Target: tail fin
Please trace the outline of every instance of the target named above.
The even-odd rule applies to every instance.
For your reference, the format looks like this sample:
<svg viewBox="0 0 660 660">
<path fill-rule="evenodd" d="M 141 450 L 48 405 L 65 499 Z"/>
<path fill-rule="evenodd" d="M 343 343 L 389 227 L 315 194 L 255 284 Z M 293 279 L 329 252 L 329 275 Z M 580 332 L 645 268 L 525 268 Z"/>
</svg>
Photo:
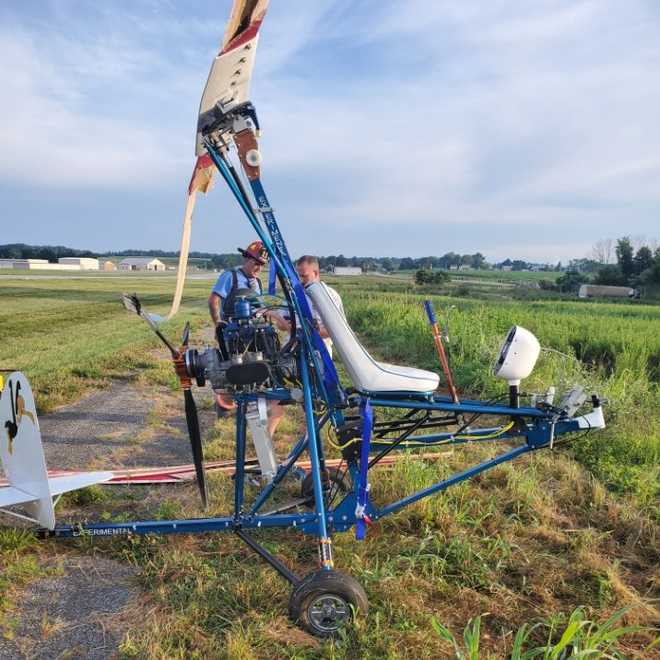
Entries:
<svg viewBox="0 0 660 660">
<path fill-rule="evenodd" d="M 94 472 L 64 477 L 48 478 L 40 431 L 33 394 L 27 378 L 21 372 L 13 372 L 8 376 L 0 397 L 0 461 L 10 487 L 0 488 L 0 511 L 36 522 L 51 530 L 55 527 L 55 518 L 53 496 L 107 480 L 112 477 L 112 472 Z M 28 514 L 23 515 L 5 508 L 20 503 Z"/>
</svg>

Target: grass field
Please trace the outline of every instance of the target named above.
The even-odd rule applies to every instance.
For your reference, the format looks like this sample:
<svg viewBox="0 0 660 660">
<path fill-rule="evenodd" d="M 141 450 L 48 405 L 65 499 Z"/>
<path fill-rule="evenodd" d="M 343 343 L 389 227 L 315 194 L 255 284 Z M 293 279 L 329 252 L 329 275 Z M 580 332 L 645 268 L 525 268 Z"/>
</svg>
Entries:
<svg viewBox="0 0 660 660">
<path fill-rule="evenodd" d="M 328 280 L 341 291 L 351 324 L 378 357 L 435 370 L 438 367 L 420 303 L 428 295 L 449 318 L 451 361 L 460 387 L 471 394 L 496 395 L 504 387 L 488 373 L 506 329 L 516 322 L 535 332 L 547 349 L 523 389 L 534 393 L 553 383 L 560 390 L 578 382 L 606 397 L 608 430 L 582 439 L 570 450 L 538 453 L 421 502 L 375 526 L 362 544 L 350 534 L 335 535 L 337 567 L 353 574 L 366 588 L 373 609 L 343 640 L 321 643 L 291 626 L 286 617 L 288 586 L 231 536 L 145 538 L 67 546 L 72 553 L 101 553 L 138 566 L 145 606 L 137 624 L 128 628 L 121 650 L 122 657 L 359 658 L 515 657 L 516 639 L 524 650 L 545 647 L 532 657 L 560 658 L 562 635 L 578 649 L 595 649 L 584 656 L 654 657 L 652 625 L 657 624 L 660 405 L 660 307 L 570 301 L 491 299 L 477 284 L 466 297 L 415 291 L 409 279 L 375 277 Z M 144 381 L 168 379 L 168 367 L 153 350 L 157 345 L 141 322 L 125 313 L 118 299 L 121 291 L 138 291 L 151 312 L 166 313 L 174 283 L 172 277 L 115 276 L 0 280 L 0 367 L 24 370 L 33 383 L 40 411 L 46 411 L 119 374 L 142 373 Z M 63 545 L 35 543 L 29 536 L 0 528 L 0 612 L 9 613 L 21 586 L 43 574 Z M 373 479 L 375 501 L 404 495 L 486 455 L 486 449 L 458 450 L 441 461 L 426 464 L 411 458 Z M 285 532 L 261 536 L 268 548 L 302 574 L 316 562 L 313 544 Z M 211 281 L 189 280 L 181 313 L 167 328 L 174 338 L 189 318 L 198 336 L 207 318 L 206 301 Z M 91 501 L 111 519 L 120 508 L 117 496 L 97 488 L 84 497 L 67 499 L 63 513 L 79 517 Z M 190 490 L 161 498 L 151 516 L 200 515 Z M 209 430 L 205 453 L 212 458 L 231 457 L 233 430 L 230 419 Z M 212 480 L 212 513 L 229 511 L 232 481 L 216 475 Z M 288 419 L 278 441 L 283 450 L 300 427 L 299 416 Z M 618 612 L 622 618 L 605 623 Z"/>
</svg>

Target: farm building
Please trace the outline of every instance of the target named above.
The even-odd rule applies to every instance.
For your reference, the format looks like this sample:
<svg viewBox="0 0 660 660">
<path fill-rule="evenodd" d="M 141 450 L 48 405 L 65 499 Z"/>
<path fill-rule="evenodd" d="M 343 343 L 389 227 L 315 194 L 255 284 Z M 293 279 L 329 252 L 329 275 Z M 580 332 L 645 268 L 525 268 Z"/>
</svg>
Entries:
<svg viewBox="0 0 660 660">
<path fill-rule="evenodd" d="M 98 259 L 94 258 L 66 257 L 63 257 L 58 259 L 58 263 L 71 266 L 75 266 L 77 265 L 80 270 L 99 270 L 99 263 Z"/>
<path fill-rule="evenodd" d="M 625 298 L 635 298 L 639 295 L 638 291 L 630 287 L 601 285 L 584 284 L 579 287 L 578 296 L 580 298 L 606 297 Z"/>
<path fill-rule="evenodd" d="M 117 269 L 117 265 L 113 262 L 108 260 L 103 262 L 101 269 L 106 272 L 116 271 Z"/>
<path fill-rule="evenodd" d="M 119 263 L 118 269 L 121 271 L 165 271 L 166 267 L 164 263 L 156 258 L 142 257 L 131 257 L 123 260 Z"/>
<path fill-rule="evenodd" d="M 345 267 L 335 266 L 332 272 L 336 275 L 345 276 L 357 276 L 362 274 L 362 269 L 359 267 Z"/>
</svg>

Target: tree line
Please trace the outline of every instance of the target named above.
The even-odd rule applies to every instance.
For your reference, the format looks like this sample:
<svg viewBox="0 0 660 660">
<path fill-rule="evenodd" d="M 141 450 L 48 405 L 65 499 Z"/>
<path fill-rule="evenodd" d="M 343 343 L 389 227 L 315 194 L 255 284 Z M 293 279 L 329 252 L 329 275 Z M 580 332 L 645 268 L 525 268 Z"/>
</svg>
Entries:
<svg viewBox="0 0 660 660">
<path fill-rule="evenodd" d="M 461 266 L 477 269 L 484 269 L 493 267 L 480 252 L 472 254 L 460 254 L 453 252 L 448 252 L 441 256 L 429 256 L 417 258 L 405 257 L 374 257 L 334 255 L 319 257 L 321 270 L 330 270 L 336 266 L 341 267 L 345 266 L 360 267 L 365 272 L 378 270 L 390 272 L 400 270 L 437 269 L 447 270 Z M 89 250 L 79 250 L 61 246 L 35 246 L 24 244 L 0 244 L 0 258 L 11 259 L 26 259 L 37 258 L 55 262 L 62 257 L 95 257 L 102 256 L 123 258 L 141 256 L 156 258 L 178 258 L 179 251 L 129 249 L 99 253 Z M 208 268 L 219 269 L 231 268 L 241 263 L 241 257 L 237 252 L 229 253 L 217 253 L 193 251 L 188 256 L 193 259 L 205 260 Z M 530 266 L 526 261 L 506 259 L 495 266 L 511 266 L 512 270 L 523 270 Z"/>
<path fill-rule="evenodd" d="M 566 292 L 576 290 L 581 284 L 588 283 L 604 285 L 637 287 L 660 284 L 660 248 L 643 243 L 636 248 L 628 235 L 615 240 L 599 240 L 592 249 L 592 258 L 573 260 L 569 263 L 567 271 L 554 283 L 541 283 L 544 288 L 554 288 Z"/>
</svg>

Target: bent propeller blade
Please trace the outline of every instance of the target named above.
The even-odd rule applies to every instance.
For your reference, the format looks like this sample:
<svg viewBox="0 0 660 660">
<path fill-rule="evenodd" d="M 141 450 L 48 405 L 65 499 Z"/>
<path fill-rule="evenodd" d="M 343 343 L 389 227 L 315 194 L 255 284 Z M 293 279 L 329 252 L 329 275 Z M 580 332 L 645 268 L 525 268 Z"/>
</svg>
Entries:
<svg viewBox="0 0 660 660">
<path fill-rule="evenodd" d="M 163 319 L 157 315 L 148 314 L 142 305 L 136 293 L 131 294 L 123 293 L 121 297 L 124 307 L 130 312 L 135 313 L 146 322 L 153 331 L 169 349 L 173 357 L 177 357 L 179 353 L 176 349 L 162 333 L 157 326 L 157 319 Z"/>
</svg>

